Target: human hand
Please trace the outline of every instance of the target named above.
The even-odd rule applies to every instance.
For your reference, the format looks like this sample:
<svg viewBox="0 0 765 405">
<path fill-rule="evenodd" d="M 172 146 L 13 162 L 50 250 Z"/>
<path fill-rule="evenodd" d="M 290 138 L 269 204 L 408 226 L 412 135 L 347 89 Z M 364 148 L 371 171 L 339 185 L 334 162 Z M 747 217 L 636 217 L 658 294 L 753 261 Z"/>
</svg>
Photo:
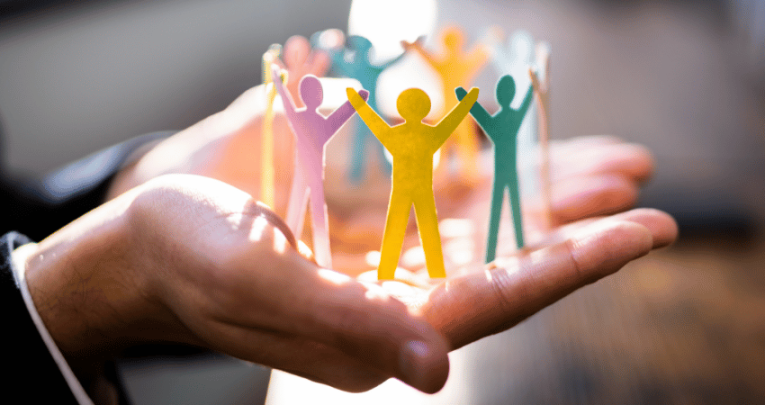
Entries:
<svg viewBox="0 0 765 405">
<path fill-rule="evenodd" d="M 618 270 L 625 263 L 673 240 L 677 232 L 673 222 L 666 214 L 644 209 L 599 220 L 584 220 L 558 229 L 519 253 L 503 254 L 494 267 L 449 278 L 433 286 L 400 269 L 398 281 L 384 281 L 381 289 L 326 269 L 319 269 L 288 247 L 283 235 L 259 216 L 260 210 L 245 193 L 217 181 L 193 176 L 165 176 L 130 191 L 79 219 L 40 243 L 28 262 L 27 278 L 37 307 L 60 348 L 74 365 L 84 368 L 122 347 L 148 341 L 170 341 L 199 345 L 284 370 L 346 390 L 366 390 L 393 376 L 429 393 L 439 389 L 447 377 L 446 351 L 508 328 L 579 287 Z M 558 153 L 568 154 L 573 150 L 599 151 L 588 158 L 570 162 L 565 173 L 554 174 L 558 198 L 553 208 L 559 222 L 613 211 L 635 199 L 627 190 L 650 174 L 650 156 L 641 163 L 641 149 L 601 137 L 576 140 L 559 146 Z M 405 347 L 426 356 L 414 356 L 414 364 L 399 361 Z M 584 202 L 598 196 L 596 204 Z M 566 191 L 576 184 L 579 191 Z"/>
<path fill-rule="evenodd" d="M 34 302 L 51 335 L 74 369 L 85 372 L 123 347 L 146 342 L 176 342 L 200 346 L 300 375 L 341 389 L 353 391 L 366 390 L 393 376 L 425 392 L 435 392 L 444 384 L 448 372 L 447 343 L 421 315 L 412 315 L 407 307 L 372 283 L 363 283 L 333 271 L 319 268 L 294 251 L 281 231 L 262 214 L 268 210 L 256 204 L 249 195 L 222 182 L 198 176 L 166 175 L 148 182 L 95 209 L 39 243 L 26 259 L 26 277 Z"/>
</svg>

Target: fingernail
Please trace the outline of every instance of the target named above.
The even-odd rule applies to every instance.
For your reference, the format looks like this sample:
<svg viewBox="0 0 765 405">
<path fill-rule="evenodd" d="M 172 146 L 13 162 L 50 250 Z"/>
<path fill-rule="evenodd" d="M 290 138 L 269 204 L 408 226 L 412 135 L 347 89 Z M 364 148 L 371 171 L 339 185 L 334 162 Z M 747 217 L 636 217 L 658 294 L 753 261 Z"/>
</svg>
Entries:
<svg viewBox="0 0 765 405">
<path fill-rule="evenodd" d="M 425 366 L 428 358 L 431 354 L 431 350 L 425 342 L 421 341 L 410 341 L 405 344 L 400 353 L 399 368 L 406 382 L 415 387 L 422 387 L 425 374 Z"/>
</svg>

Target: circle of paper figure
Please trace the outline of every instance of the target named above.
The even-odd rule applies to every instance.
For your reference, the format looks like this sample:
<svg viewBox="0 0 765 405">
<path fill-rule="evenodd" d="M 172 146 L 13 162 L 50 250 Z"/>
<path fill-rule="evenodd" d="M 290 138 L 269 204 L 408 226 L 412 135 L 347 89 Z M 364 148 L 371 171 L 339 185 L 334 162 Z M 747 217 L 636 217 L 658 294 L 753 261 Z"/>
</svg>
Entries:
<svg viewBox="0 0 765 405">
<path fill-rule="evenodd" d="M 414 207 L 421 243 L 424 251 L 426 264 L 429 275 L 435 278 L 446 277 L 433 189 L 433 156 L 455 129 L 463 120 L 477 99 L 479 89 L 473 88 L 435 127 L 422 122 L 429 112 L 431 107 L 430 97 L 422 90 L 413 88 L 402 91 L 397 100 L 398 112 L 406 122 L 392 127 L 386 123 L 354 89 L 347 88 L 348 99 L 372 132 L 392 155 L 393 159 L 391 194 L 383 237 L 378 274 L 378 279 L 394 279 L 408 223 L 410 208 Z"/>
<path fill-rule="evenodd" d="M 486 263 L 492 262 L 496 257 L 497 239 L 505 191 L 509 191 L 511 212 L 513 220 L 516 244 L 520 250 L 524 245 L 522 218 L 520 195 L 518 180 L 517 155 L 517 140 L 518 132 L 525 115 L 529 109 L 533 96 L 533 89 L 529 88 L 525 95 L 522 105 L 518 110 L 512 109 L 511 104 L 516 92 L 516 86 L 513 77 L 505 74 L 498 82 L 496 89 L 496 97 L 500 110 L 492 116 L 483 107 L 480 103 L 476 102 L 470 110 L 470 114 L 482 128 L 494 145 L 494 165 L 495 169 L 491 204 L 490 217 L 486 255 Z M 467 93 L 461 86 L 455 90 L 458 99 L 463 100 Z"/>
<path fill-rule="evenodd" d="M 311 206 L 314 257 L 320 266 L 331 268 L 331 253 L 329 239 L 328 221 L 323 187 L 325 151 L 326 144 L 355 112 L 350 102 L 346 102 L 327 117 L 317 111 L 323 99 L 323 91 L 321 83 L 318 78 L 312 75 L 306 75 L 299 84 L 299 94 L 305 107 L 296 109 L 294 102 L 283 84 L 279 81 L 275 82 L 277 90 L 281 96 L 288 122 L 296 139 L 296 163 L 290 194 L 287 216 L 287 224 L 295 235 L 301 235 L 307 206 L 309 199 Z M 362 99 L 367 99 L 368 91 L 360 90 Z M 273 65 L 273 75 L 278 76 L 279 68 Z"/>
</svg>

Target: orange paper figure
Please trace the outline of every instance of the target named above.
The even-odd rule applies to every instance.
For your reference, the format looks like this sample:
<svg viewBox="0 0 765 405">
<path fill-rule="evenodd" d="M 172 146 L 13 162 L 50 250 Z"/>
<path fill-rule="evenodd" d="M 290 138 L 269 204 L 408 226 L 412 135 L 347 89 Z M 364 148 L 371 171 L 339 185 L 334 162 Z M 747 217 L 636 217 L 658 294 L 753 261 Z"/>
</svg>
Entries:
<svg viewBox="0 0 765 405">
<path fill-rule="evenodd" d="M 276 87 L 282 99 L 288 121 L 296 140 L 297 155 L 287 215 L 287 224 L 295 235 L 301 235 L 307 202 L 310 197 L 313 231 L 314 254 L 318 265 L 328 268 L 332 268 L 327 213 L 323 187 L 325 150 L 326 144 L 355 112 L 348 101 L 326 118 L 317 110 L 323 99 L 323 88 L 318 78 L 312 75 L 307 75 L 300 81 L 299 92 L 305 107 L 297 109 L 281 82 L 276 81 Z M 279 68 L 273 65 L 273 75 L 278 76 Z M 361 99 L 365 100 L 369 93 L 363 89 Z"/>
<path fill-rule="evenodd" d="M 275 44 L 270 46 L 267 52 L 263 55 L 262 62 L 262 68 L 266 97 L 266 108 L 262 123 L 261 138 L 261 187 L 260 200 L 265 204 L 273 209 L 275 206 L 273 156 L 274 152 L 273 137 L 273 106 L 276 95 L 276 91 L 273 85 L 273 79 L 270 67 L 278 58 L 279 53 L 281 49 L 281 45 Z"/>
<path fill-rule="evenodd" d="M 454 89 L 459 86 L 469 86 L 487 61 L 489 56 L 488 50 L 484 45 L 479 45 L 469 52 L 463 52 L 464 44 L 464 33 L 457 27 L 452 26 L 444 29 L 441 36 L 445 51 L 443 55 L 435 55 L 425 50 L 422 46 L 421 41 L 410 43 L 403 41 L 402 45 L 405 50 L 414 49 L 435 71 L 441 80 L 442 85 L 443 105 L 442 112 L 450 111 L 458 102 L 454 93 Z M 445 143 L 442 152 L 442 167 L 447 167 L 450 154 L 454 151 L 461 160 L 462 173 L 467 177 L 473 179 L 478 177 L 477 158 L 479 148 L 478 140 L 470 122 L 466 120 L 455 129 L 455 137 Z"/>
<path fill-rule="evenodd" d="M 549 44 L 543 42 L 539 42 L 536 48 L 536 62 L 541 74 L 538 74 L 530 67 L 528 71 L 533 86 L 538 95 L 537 102 L 540 119 L 539 128 L 540 166 L 540 178 L 542 197 L 542 204 L 544 212 L 545 225 L 548 230 L 554 225 L 552 221 L 550 164 L 549 157 L 550 106 L 550 66 L 549 61 L 550 57 Z"/>
<path fill-rule="evenodd" d="M 397 101 L 398 112 L 405 121 L 404 123 L 391 127 L 372 109 L 354 89 L 348 87 L 347 92 L 349 100 L 360 116 L 371 130 L 393 157 L 393 165 L 391 194 L 383 237 L 378 274 L 378 279 L 393 279 L 401 251 L 406 231 L 410 210 L 413 204 L 429 276 L 434 278 L 446 276 L 433 191 L 433 156 L 466 116 L 478 97 L 478 88 L 473 88 L 435 127 L 422 122 L 431 109 L 430 97 L 422 90 L 414 88 L 407 89 L 400 94 Z"/>
</svg>

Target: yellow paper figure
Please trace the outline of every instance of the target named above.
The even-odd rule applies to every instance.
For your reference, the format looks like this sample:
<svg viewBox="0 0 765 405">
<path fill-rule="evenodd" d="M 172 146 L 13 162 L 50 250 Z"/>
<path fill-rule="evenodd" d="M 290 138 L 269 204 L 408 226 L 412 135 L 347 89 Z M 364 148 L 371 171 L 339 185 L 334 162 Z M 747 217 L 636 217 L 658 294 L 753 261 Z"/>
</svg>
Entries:
<svg viewBox="0 0 765 405">
<path fill-rule="evenodd" d="M 273 209 L 275 208 L 273 154 L 274 154 L 273 133 L 273 121 L 274 117 L 273 110 L 274 101 L 277 94 L 273 82 L 273 78 L 271 72 L 271 66 L 278 58 L 281 48 L 279 44 L 275 44 L 270 46 L 267 52 L 263 55 L 262 62 L 262 71 L 266 96 L 266 108 L 262 123 L 261 138 L 261 186 L 260 201 Z"/>
<path fill-rule="evenodd" d="M 540 120 L 539 125 L 540 169 L 540 178 L 542 197 L 543 216 L 545 220 L 545 225 L 548 230 L 554 225 L 552 221 L 550 164 L 549 157 L 550 106 L 550 68 L 549 61 L 550 57 L 549 44 L 543 42 L 539 42 L 536 48 L 536 62 L 540 70 L 541 75 L 529 68 L 529 75 L 533 86 L 538 95 L 537 102 Z"/>
<path fill-rule="evenodd" d="M 445 50 L 445 54 L 437 55 L 433 54 L 423 48 L 420 40 L 411 44 L 403 40 L 402 45 L 406 51 L 411 49 L 417 52 L 437 72 L 442 84 L 443 106 L 441 117 L 445 111 L 450 111 L 458 102 L 454 93 L 455 88 L 461 86 L 466 87 L 470 85 L 477 74 L 486 63 L 490 54 L 484 45 L 478 45 L 469 52 L 463 52 L 464 42 L 464 34 L 457 26 L 446 27 L 442 32 L 441 39 Z M 456 153 L 460 160 L 461 173 L 469 179 L 474 179 L 478 177 L 477 157 L 479 148 L 477 137 L 470 121 L 466 120 L 455 129 L 455 136 L 445 143 L 442 150 L 441 167 L 448 167 L 448 161 L 451 154 Z"/>
<path fill-rule="evenodd" d="M 393 279 L 400 255 L 406 231 L 410 209 L 414 205 L 417 224 L 429 275 L 434 278 L 446 276 L 440 238 L 433 188 L 433 156 L 466 116 L 478 97 L 478 88 L 473 88 L 435 127 L 422 122 L 431 109 L 430 97 L 422 90 L 414 88 L 407 89 L 400 94 L 397 100 L 398 112 L 405 121 L 404 123 L 391 127 L 365 102 L 356 90 L 348 87 L 347 92 L 349 100 L 359 115 L 393 157 L 392 181 L 391 194 L 383 237 L 378 274 L 378 279 Z"/>
</svg>

